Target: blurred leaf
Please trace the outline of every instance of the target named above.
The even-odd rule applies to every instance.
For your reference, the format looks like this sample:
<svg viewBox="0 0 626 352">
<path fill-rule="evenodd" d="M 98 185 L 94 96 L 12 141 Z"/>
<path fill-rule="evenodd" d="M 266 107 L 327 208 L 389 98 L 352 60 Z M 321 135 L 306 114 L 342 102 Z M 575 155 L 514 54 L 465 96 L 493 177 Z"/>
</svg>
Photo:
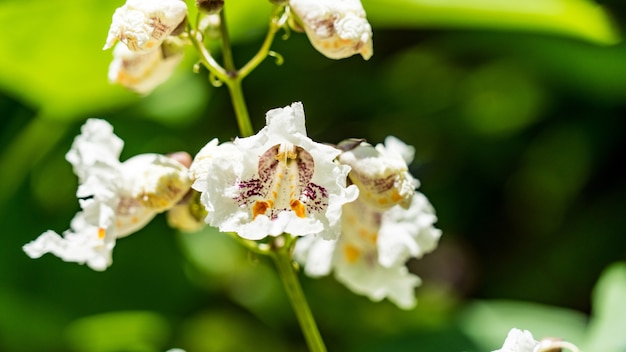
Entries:
<svg viewBox="0 0 626 352">
<path fill-rule="evenodd" d="M 241 351 L 252 351 L 265 352 L 294 351 L 283 338 L 260 323 L 237 311 L 213 309 L 209 312 L 204 312 L 186 321 L 182 329 L 181 345 L 188 351 L 207 351 L 218 352 Z"/>
<path fill-rule="evenodd" d="M 493 350 L 502 345 L 510 329 L 517 328 L 530 331 L 537 340 L 546 337 L 558 337 L 574 343 L 579 344 L 584 335 L 586 324 L 586 316 L 581 313 L 566 309 L 539 304 L 509 301 L 477 301 L 468 305 L 468 306 L 461 316 L 459 326 L 467 335 L 473 339 L 480 350 Z"/>
<path fill-rule="evenodd" d="M 47 112 L 47 116 L 62 119 L 75 118 L 78 114 L 98 109 L 122 104 L 135 99 L 134 95 L 109 84 L 107 78 L 108 65 L 111 58 L 111 52 L 102 50 L 111 17 L 117 3 L 108 1 L 82 1 L 60 0 L 55 2 L 32 1 L 0 3 L 0 31 L 6 34 L 0 44 L 0 88 L 12 92 L 36 108 L 42 108 Z"/>
<path fill-rule="evenodd" d="M 407 27 L 411 28 L 422 27 L 449 28 L 478 28 L 508 30 L 521 30 L 542 33 L 551 33 L 575 37 L 603 44 L 615 44 L 619 39 L 611 20 L 603 8 L 591 1 L 579 0 L 528 0 L 524 1 L 492 0 L 363 0 L 363 5 L 368 13 L 368 17 L 374 27 L 398 28 Z"/>
<path fill-rule="evenodd" d="M 72 323 L 67 330 L 67 335 L 70 343 L 75 350 L 83 352 L 148 351 L 157 351 L 162 350 L 170 334 L 170 329 L 166 321 L 159 315 L 152 312 L 136 311 L 106 313 L 82 318 Z"/>
<path fill-rule="evenodd" d="M 67 319 L 66 312 L 55 302 L 50 300 L 46 297 L 30 294 L 26 294 L 22 291 L 18 291 L 3 284 L 0 290 L 0 349 L 14 352 L 27 351 L 59 350 L 63 345 L 58 338 Z M 2 282 L 6 282 L 2 276 Z"/>
<path fill-rule="evenodd" d="M 589 329 L 589 338 L 583 350 L 590 351 L 615 352 L 622 352 L 626 351 L 626 335 L 624 335 L 624 329 L 626 326 L 626 263 L 621 262 L 610 266 L 602 275 L 594 290 L 593 297 L 593 311 L 592 318 Z"/>
<path fill-rule="evenodd" d="M 473 72 L 464 80 L 461 101 L 462 116 L 470 129 L 479 134 L 486 136 L 508 136 L 523 129 L 534 122 L 540 117 L 544 105 L 545 95 L 539 83 L 528 73 L 514 63 L 499 61 L 488 65 Z"/>
<path fill-rule="evenodd" d="M 63 137 L 69 125 L 65 123 L 54 122 L 43 116 L 37 116 L 24 128 L 15 136 L 11 140 L 10 146 L 0 153 L 0 172 L 3 176 L 3 182 L 0 183 L 0 208 L 17 190 L 19 184 L 25 179 L 25 175 L 30 171 L 32 166 L 42 159 Z"/>
<path fill-rule="evenodd" d="M 137 95 L 118 86 L 111 85 L 107 79 L 108 66 L 112 58 L 111 50 L 103 51 L 102 47 L 106 38 L 112 15 L 117 7 L 123 5 L 123 1 L 83 1 L 61 0 L 52 2 L 37 0 L 18 2 L 0 2 L 0 32 L 12 34 L 5 35 L 0 45 L 0 89 L 12 92 L 21 99 L 38 109 L 44 109 L 48 118 L 71 119 L 93 111 L 124 105 L 139 99 Z M 227 9 L 232 41 L 261 37 L 269 20 L 271 4 L 267 2 L 232 1 Z"/>
<path fill-rule="evenodd" d="M 284 325 L 292 322 L 293 316 L 281 283 L 273 267 L 262 261 L 266 259 L 257 257 L 241 246 L 226 234 L 220 232 L 215 228 L 207 226 L 204 230 L 196 233 L 186 233 L 179 236 L 181 247 L 189 261 L 195 265 L 200 272 L 191 271 L 192 277 L 198 284 L 213 290 L 219 290 L 225 292 L 229 298 L 247 309 L 270 326 Z"/>
</svg>

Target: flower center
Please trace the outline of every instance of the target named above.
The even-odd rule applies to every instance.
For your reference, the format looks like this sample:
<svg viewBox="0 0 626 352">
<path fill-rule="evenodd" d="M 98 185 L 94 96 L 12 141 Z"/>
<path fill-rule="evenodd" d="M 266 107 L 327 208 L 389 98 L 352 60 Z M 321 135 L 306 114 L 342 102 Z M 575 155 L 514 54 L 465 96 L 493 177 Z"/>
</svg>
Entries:
<svg viewBox="0 0 626 352">
<path fill-rule="evenodd" d="M 274 220 L 281 211 L 292 211 L 297 217 L 304 218 L 312 211 L 319 212 L 327 206 L 327 193 L 326 189 L 310 182 L 313 176 L 314 168 L 314 161 L 312 155 L 301 147 L 288 143 L 274 145 L 260 156 L 258 163 L 258 176 L 249 180 L 239 182 L 238 186 L 240 190 L 239 195 L 235 200 L 242 206 L 250 206 L 253 218 L 263 214 Z"/>
</svg>

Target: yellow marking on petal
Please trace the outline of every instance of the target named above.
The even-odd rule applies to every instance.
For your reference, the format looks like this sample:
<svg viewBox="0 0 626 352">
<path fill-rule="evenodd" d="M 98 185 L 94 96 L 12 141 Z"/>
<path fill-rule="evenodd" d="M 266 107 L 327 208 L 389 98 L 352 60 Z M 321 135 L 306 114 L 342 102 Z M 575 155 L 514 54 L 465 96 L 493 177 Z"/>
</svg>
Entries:
<svg viewBox="0 0 626 352">
<path fill-rule="evenodd" d="M 131 219 L 131 221 L 133 224 L 137 224 L 139 222 L 139 218 L 137 216 L 133 216 Z"/>
<path fill-rule="evenodd" d="M 291 208 L 295 213 L 298 217 L 303 218 L 305 217 L 305 207 L 303 203 L 301 201 L 297 200 L 291 200 L 290 205 Z"/>
<path fill-rule="evenodd" d="M 359 259 L 360 255 L 361 254 L 359 249 L 354 246 L 350 245 L 345 245 L 343 248 L 343 252 L 345 256 L 347 261 L 352 264 L 353 263 L 354 263 Z"/>
<path fill-rule="evenodd" d="M 360 228 L 358 231 L 358 235 L 362 238 L 375 244 L 377 239 L 377 234 L 376 232 L 372 232 L 364 228 Z"/>
<path fill-rule="evenodd" d="M 404 196 L 403 198 L 396 190 L 391 196 L 392 201 L 394 202 L 398 202 L 402 200 L 403 200 Z"/>
<path fill-rule="evenodd" d="M 259 215 L 263 215 L 268 209 L 272 207 L 271 201 L 256 201 L 252 208 L 253 218 L 254 219 Z"/>
<path fill-rule="evenodd" d="M 380 198 L 379 197 L 378 202 L 381 205 L 385 205 L 389 203 L 389 200 L 385 198 Z"/>
<path fill-rule="evenodd" d="M 98 238 L 100 239 L 104 239 L 106 235 L 106 232 L 104 228 L 98 228 Z"/>
</svg>

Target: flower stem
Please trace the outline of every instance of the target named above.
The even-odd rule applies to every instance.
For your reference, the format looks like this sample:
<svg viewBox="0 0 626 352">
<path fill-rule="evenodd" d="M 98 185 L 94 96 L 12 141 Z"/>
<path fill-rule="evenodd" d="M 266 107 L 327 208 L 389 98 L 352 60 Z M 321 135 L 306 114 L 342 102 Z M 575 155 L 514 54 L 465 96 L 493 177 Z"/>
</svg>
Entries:
<svg viewBox="0 0 626 352">
<path fill-rule="evenodd" d="M 254 57 L 239 70 L 239 76 L 245 77 L 253 70 L 267 57 L 270 52 L 270 48 L 276 34 L 286 21 L 286 14 L 280 12 L 285 8 L 275 5 L 270 22 L 270 26 L 267 34 L 261 47 Z"/>
<path fill-rule="evenodd" d="M 242 137 L 246 137 L 250 136 L 254 134 L 254 131 L 250 119 L 242 89 L 241 80 L 237 78 L 226 81 L 228 87 L 236 117 L 237 121 Z"/>
<path fill-rule="evenodd" d="M 291 257 L 290 249 L 292 245 L 284 245 L 275 247 L 272 257 L 277 267 L 280 276 L 303 333 L 308 346 L 311 352 L 325 352 L 326 348 L 322 339 L 311 311 L 298 279 Z"/>
<path fill-rule="evenodd" d="M 225 9 L 220 10 L 220 26 L 221 34 L 222 50 L 222 54 L 224 66 L 230 76 L 236 74 L 236 68 L 234 62 L 228 29 L 227 26 L 225 13 Z"/>
</svg>

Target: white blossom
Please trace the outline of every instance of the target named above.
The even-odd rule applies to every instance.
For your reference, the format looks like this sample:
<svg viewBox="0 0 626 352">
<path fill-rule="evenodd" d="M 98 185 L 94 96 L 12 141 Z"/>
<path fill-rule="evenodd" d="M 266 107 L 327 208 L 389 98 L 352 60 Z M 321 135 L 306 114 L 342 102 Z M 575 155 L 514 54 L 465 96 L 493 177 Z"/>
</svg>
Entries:
<svg viewBox="0 0 626 352">
<path fill-rule="evenodd" d="M 416 191 L 408 208 L 397 205 L 385 210 L 373 207 L 359 199 L 354 202 L 344 205 L 342 217 L 342 233 L 337 241 L 328 241 L 316 236 L 308 236 L 297 241 L 293 258 L 304 265 L 306 274 L 315 277 L 326 275 L 333 271 L 337 279 L 356 293 L 368 296 L 371 300 L 378 301 L 388 298 L 402 308 L 409 309 L 415 305 L 414 288 L 422 282 L 419 278 L 407 270 L 405 263 L 410 258 L 419 258 L 436 248 L 441 232 L 433 226 L 436 218 L 432 207 L 424 195 Z"/>
<path fill-rule="evenodd" d="M 509 332 L 501 349 L 496 350 L 492 352 L 544 352 L 561 351 L 564 349 L 574 352 L 578 352 L 580 351 L 577 346 L 569 342 L 553 338 L 544 338 L 539 341 L 535 340 L 531 332 L 514 328 L 509 331 Z"/>
<path fill-rule="evenodd" d="M 415 191 L 418 182 L 408 172 L 407 162 L 413 159 L 414 150 L 396 138 L 388 137 L 383 145 L 372 146 L 366 143 L 350 141 L 340 144 L 340 148 L 347 148 L 339 157 L 340 162 L 352 166 L 349 176 L 351 181 L 359 187 L 359 196 L 356 201 L 344 205 L 342 217 L 342 232 L 337 241 L 328 241 L 318 236 L 308 236 L 297 241 L 293 257 L 305 266 L 305 274 L 315 277 L 327 275 L 332 271 L 337 279 L 356 293 L 364 295 L 375 301 L 387 298 L 402 308 L 409 309 L 415 305 L 414 288 L 421 283 L 421 279 L 407 270 L 406 263 L 410 258 L 419 258 L 435 249 L 442 232 L 433 226 L 437 220 L 432 206 L 423 194 Z"/>
<path fill-rule="evenodd" d="M 172 33 L 184 20 L 187 14 L 187 7 L 185 2 L 181 0 L 127 0 L 123 6 L 117 9 L 113 15 L 111 24 L 104 49 L 111 48 L 118 40 L 125 44 L 131 51 L 150 51 L 160 46 L 164 39 Z"/>
<path fill-rule="evenodd" d="M 504 343 L 501 349 L 492 352 L 533 352 L 535 347 L 540 343 L 535 340 L 530 332 L 526 330 L 521 330 L 515 328 L 510 330 Z"/>
<path fill-rule="evenodd" d="M 137 231 L 147 224 L 156 214 L 170 208 L 182 198 L 191 186 L 187 169 L 178 162 L 165 156 L 156 154 L 141 154 L 122 162 L 118 161 L 123 144 L 122 140 L 113 134 L 112 126 L 103 120 L 89 119 L 82 127 L 80 135 L 76 137 L 71 149 L 65 157 L 72 165 L 79 182 L 77 196 L 82 210 L 76 214 L 69 229 L 61 235 L 49 230 L 22 248 L 32 258 L 38 258 L 47 253 L 51 253 L 69 262 L 85 263 L 94 270 L 105 270 L 112 262 L 111 253 L 117 239 Z"/>
<path fill-rule="evenodd" d="M 289 0 L 289 6 L 297 16 L 308 37 L 312 44 L 319 52 L 328 57 L 334 59 L 346 58 L 355 54 L 361 54 L 366 61 L 373 55 L 372 30 L 360 0 Z"/>
<path fill-rule="evenodd" d="M 266 116 L 267 125 L 255 135 L 218 145 L 216 140 L 211 141 L 198 153 L 190 169 L 194 181 L 193 188 L 202 193 L 201 199 L 208 213 L 206 220 L 208 224 L 218 227 L 222 232 L 235 232 L 244 238 L 255 240 L 287 233 L 298 236 L 320 233 L 326 238 L 336 238 L 340 231 L 340 221 L 342 205 L 355 199 L 358 193 L 356 186 L 345 187 L 349 166 L 338 165 L 334 160 L 340 151 L 333 147 L 312 141 L 306 134 L 304 110 L 300 102 L 287 107 L 270 110 Z"/>
<path fill-rule="evenodd" d="M 360 190 L 360 199 L 372 206 L 384 209 L 399 204 L 406 206 L 411 203 L 411 198 L 418 183 L 409 173 L 407 164 L 413 160 L 414 149 L 393 136 L 388 136 L 385 141 L 385 145 L 379 143 L 376 147 L 364 142 L 342 153 L 338 158 L 341 163 L 351 166 L 349 177 L 352 183 L 358 186 Z"/>
</svg>

